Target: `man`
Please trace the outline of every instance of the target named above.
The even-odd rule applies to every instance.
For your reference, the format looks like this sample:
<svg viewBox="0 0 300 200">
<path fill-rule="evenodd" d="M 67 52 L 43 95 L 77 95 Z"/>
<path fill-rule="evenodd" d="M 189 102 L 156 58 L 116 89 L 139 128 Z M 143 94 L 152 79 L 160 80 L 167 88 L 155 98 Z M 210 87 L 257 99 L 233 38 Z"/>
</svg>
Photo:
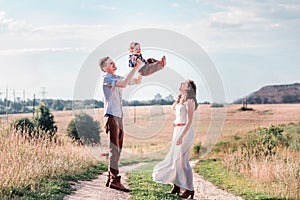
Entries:
<svg viewBox="0 0 300 200">
<path fill-rule="evenodd" d="M 123 115 L 122 108 L 122 88 L 124 88 L 129 84 L 138 84 L 142 81 L 142 76 L 139 76 L 137 79 L 133 77 L 135 73 L 138 69 L 141 64 L 142 66 L 142 61 L 138 60 L 136 66 L 132 68 L 128 75 L 124 78 L 115 74 L 117 67 L 110 57 L 104 57 L 99 60 L 99 65 L 102 71 L 106 73 L 101 80 L 102 88 L 104 96 L 104 127 L 106 132 L 108 136 L 109 142 L 108 146 L 109 152 L 108 178 L 106 186 L 111 188 L 127 192 L 130 191 L 121 184 L 121 176 L 119 176 L 119 169 L 118 165 L 123 144 L 123 139 L 124 135 L 122 119 Z"/>
</svg>

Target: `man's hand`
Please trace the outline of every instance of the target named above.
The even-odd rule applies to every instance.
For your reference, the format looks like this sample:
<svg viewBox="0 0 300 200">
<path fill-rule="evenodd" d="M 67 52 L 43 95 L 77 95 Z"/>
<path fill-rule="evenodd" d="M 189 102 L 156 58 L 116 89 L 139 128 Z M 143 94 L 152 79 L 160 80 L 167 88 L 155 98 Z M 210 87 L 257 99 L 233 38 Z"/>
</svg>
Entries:
<svg viewBox="0 0 300 200">
<path fill-rule="evenodd" d="M 116 84 L 117 87 L 125 88 L 127 85 L 131 83 L 132 85 L 132 81 L 134 81 L 133 77 L 136 72 L 139 68 L 140 64 L 141 66 L 141 60 L 140 62 L 138 58 L 137 63 L 134 67 L 132 67 L 131 71 L 127 74 L 128 75 L 123 78 L 125 79 L 119 80 L 117 81 Z M 139 83 L 141 81 L 140 79 Z M 135 82 L 134 84 L 136 84 Z"/>
<path fill-rule="evenodd" d="M 141 58 L 137 59 L 136 66 L 134 66 L 139 68 L 143 63 L 141 59 L 139 59 Z"/>
</svg>

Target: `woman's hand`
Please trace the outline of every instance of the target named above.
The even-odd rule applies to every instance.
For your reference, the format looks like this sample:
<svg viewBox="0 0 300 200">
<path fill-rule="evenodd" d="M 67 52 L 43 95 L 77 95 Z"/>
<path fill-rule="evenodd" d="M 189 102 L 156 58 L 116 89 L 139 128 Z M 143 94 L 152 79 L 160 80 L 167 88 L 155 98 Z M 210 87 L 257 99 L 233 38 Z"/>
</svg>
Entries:
<svg viewBox="0 0 300 200">
<path fill-rule="evenodd" d="M 176 144 L 178 146 L 182 144 L 182 139 L 184 139 L 180 136 L 177 141 Z"/>
</svg>

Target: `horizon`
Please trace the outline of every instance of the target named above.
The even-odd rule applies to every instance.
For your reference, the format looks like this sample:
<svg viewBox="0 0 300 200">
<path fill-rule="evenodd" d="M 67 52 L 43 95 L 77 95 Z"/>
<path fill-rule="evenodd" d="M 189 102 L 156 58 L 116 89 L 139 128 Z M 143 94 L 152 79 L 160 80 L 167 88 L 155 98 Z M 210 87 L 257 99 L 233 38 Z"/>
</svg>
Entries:
<svg viewBox="0 0 300 200">
<path fill-rule="evenodd" d="M 47 97 L 43 98 L 42 95 L 38 96 L 39 95 L 35 95 L 36 98 L 35 99 L 38 100 L 55 100 L 74 101 L 94 100 L 97 100 L 103 102 L 103 100 L 101 99 L 96 98 L 92 99 L 75 99 L 71 98 L 69 99 L 57 97 Z M 252 94 L 253 93 L 258 91 L 264 87 L 273 86 L 282 86 L 291 85 L 300 84 L 300 82 L 293 82 L 295 83 L 279 84 L 274 84 L 264 85 L 260 87 L 259 88 L 259 89 L 253 91 L 243 96 L 236 99 L 231 102 L 230 102 L 227 101 L 222 103 L 226 104 L 231 104 L 238 100 L 239 100 L 248 96 Z M 149 101 L 154 99 L 156 94 L 160 94 L 162 97 L 162 99 L 166 99 L 169 95 L 172 95 L 173 98 L 176 99 L 176 96 L 175 96 L 170 93 L 168 94 L 166 93 L 165 92 L 163 96 L 160 92 L 158 92 L 151 98 L 146 99 L 144 98 L 134 98 L 129 100 L 124 98 L 122 99 L 129 102 L 136 101 Z M 4 101 L 6 99 L 5 92 L 0 91 L 0 100 Z M 197 99 L 198 103 L 201 104 L 208 102 L 210 103 L 214 103 L 214 102 L 203 100 L 202 101 Z M 31 93 L 33 94 L 32 97 L 30 99 L 29 97 L 25 98 L 25 101 L 32 100 L 34 99 L 34 94 L 36 93 Z M 9 95 L 9 96 L 8 100 L 11 101 L 15 100 L 14 99 L 13 95 Z M 18 99 L 20 99 L 20 101 L 23 101 L 23 97 L 21 96 L 17 96 L 16 94 L 15 98 Z M 8 93 L 13 94 L 13 89 Z M 23 95 L 23 91 L 19 92 L 19 93 Z"/>
</svg>

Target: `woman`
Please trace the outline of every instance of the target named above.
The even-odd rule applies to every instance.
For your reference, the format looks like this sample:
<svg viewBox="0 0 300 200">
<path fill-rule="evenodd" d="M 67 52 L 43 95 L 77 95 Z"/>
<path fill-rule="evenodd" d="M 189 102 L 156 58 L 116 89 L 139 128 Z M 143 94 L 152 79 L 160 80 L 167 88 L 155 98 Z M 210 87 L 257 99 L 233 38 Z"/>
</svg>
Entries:
<svg viewBox="0 0 300 200">
<path fill-rule="evenodd" d="M 190 195 L 192 199 L 194 195 L 193 177 L 192 173 L 192 169 L 189 163 L 190 149 L 193 143 L 194 135 L 193 130 L 191 126 L 193 118 L 193 114 L 197 107 L 196 92 L 196 86 L 194 82 L 190 80 L 181 83 L 181 85 L 179 89 L 180 93 L 176 102 L 171 106 L 172 110 L 176 113 L 176 118 L 174 122 L 174 129 L 172 142 L 171 147 L 165 159 L 154 167 L 153 174 L 153 181 L 161 183 L 166 184 L 170 183 L 174 185 L 170 193 L 172 194 L 176 194 L 183 198 L 188 198 Z M 185 189 L 185 190 L 180 196 L 180 188 Z"/>
</svg>

